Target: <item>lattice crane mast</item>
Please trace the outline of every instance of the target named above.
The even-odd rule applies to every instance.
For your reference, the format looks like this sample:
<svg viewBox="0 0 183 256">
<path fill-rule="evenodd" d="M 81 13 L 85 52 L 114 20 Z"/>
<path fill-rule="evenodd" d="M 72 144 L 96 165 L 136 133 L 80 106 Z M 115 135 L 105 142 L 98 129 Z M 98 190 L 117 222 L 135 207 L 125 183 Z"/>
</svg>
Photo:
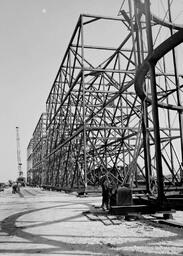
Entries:
<svg viewBox="0 0 183 256">
<path fill-rule="evenodd" d="M 23 177 L 22 165 L 21 161 L 21 157 L 20 144 L 19 128 L 20 127 L 16 127 L 16 135 L 17 149 L 17 157 L 18 171 L 18 177 Z"/>
</svg>

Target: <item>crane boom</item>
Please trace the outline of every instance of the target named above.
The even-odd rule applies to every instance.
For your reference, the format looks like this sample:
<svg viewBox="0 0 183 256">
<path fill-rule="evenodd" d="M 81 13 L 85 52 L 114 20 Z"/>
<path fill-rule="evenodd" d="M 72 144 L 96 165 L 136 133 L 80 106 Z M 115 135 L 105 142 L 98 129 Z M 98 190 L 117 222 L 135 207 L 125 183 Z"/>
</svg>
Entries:
<svg viewBox="0 0 183 256">
<path fill-rule="evenodd" d="M 19 128 L 19 127 L 16 127 L 16 135 L 17 149 L 17 157 L 18 171 L 18 176 L 21 177 L 23 176 L 22 166 L 21 159 L 20 143 Z"/>
</svg>

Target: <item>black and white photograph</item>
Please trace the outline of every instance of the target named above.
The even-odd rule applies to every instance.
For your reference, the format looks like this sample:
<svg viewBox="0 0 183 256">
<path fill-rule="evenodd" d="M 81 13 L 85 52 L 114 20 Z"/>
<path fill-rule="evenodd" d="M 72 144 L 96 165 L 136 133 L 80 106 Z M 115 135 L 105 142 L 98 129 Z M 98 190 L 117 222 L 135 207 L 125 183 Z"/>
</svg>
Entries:
<svg viewBox="0 0 183 256">
<path fill-rule="evenodd" d="M 183 26 L 183 1 L 179 0 L 0 0 L 0 151 L 0 256 L 179 256 L 183 255 Z"/>
</svg>

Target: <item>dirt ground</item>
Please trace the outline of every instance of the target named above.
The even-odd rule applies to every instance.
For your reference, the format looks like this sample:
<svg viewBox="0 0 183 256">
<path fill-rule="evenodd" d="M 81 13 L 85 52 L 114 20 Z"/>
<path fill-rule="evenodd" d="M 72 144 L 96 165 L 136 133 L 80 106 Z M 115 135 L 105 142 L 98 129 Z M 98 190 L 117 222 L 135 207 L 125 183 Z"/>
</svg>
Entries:
<svg viewBox="0 0 183 256">
<path fill-rule="evenodd" d="M 0 219 L 1 223 L 0 238 L 0 255 L 33 255 L 37 254 L 42 255 L 63 255 L 68 256 L 72 255 L 76 256 L 83 255 L 119 255 L 123 256 L 132 255 L 147 256 L 164 255 L 183 255 L 183 229 L 172 227 L 154 222 L 154 218 L 150 216 L 143 216 L 138 220 L 126 221 L 122 218 L 110 215 L 94 214 L 88 213 L 98 208 L 101 203 L 101 197 L 98 196 L 78 197 L 74 194 L 67 194 L 63 192 L 59 192 L 45 191 L 38 188 L 21 188 L 20 194 L 12 194 L 10 188 L 0 193 Z M 173 216 L 175 220 L 183 223 L 183 212 L 176 212 Z"/>
</svg>

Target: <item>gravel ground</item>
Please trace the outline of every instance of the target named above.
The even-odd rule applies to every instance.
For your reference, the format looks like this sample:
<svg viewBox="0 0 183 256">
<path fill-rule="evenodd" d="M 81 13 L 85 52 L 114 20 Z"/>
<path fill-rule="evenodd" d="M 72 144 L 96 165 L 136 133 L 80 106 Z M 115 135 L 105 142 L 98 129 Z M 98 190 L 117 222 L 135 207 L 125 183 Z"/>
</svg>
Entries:
<svg viewBox="0 0 183 256">
<path fill-rule="evenodd" d="M 126 221 L 122 218 L 118 218 L 114 216 L 83 214 L 83 212 L 95 210 L 94 205 L 98 207 L 101 203 L 101 198 L 96 196 L 92 196 L 80 198 L 73 194 L 67 194 L 58 192 L 44 191 L 38 188 L 22 188 L 21 194 L 12 194 L 10 188 L 0 193 L 0 219 L 1 223 L 0 244 L 0 255 L 33 255 L 37 254 L 42 255 L 101 255 L 137 255 L 141 256 L 170 255 L 183 255 L 183 230 L 165 225 L 158 225 L 151 216 L 133 221 Z M 183 212 L 176 212 L 173 216 L 175 220 L 183 223 Z"/>
</svg>

